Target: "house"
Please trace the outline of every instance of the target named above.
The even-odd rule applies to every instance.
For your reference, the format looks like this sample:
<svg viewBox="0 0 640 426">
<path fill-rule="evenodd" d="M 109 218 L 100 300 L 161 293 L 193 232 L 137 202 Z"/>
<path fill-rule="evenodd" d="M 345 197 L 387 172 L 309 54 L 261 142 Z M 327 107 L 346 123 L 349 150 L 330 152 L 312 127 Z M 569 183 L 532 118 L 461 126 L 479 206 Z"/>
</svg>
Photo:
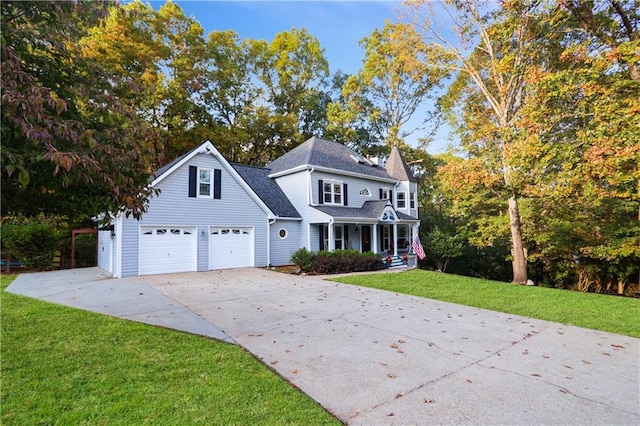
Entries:
<svg viewBox="0 0 640 426">
<path fill-rule="evenodd" d="M 416 180 L 396 146 L 391 151 L 384 167 L 381 162 L 365 158 L 341 144 L 313 137 L 263 168 L 229 163 L 210 141 L 205 142 L 156 172 L 150 185 L 161 190 L 159 195 L 150 199 L 147 212 L 138 220 L 119 214 L 111 218 L 111 224 L 98 231 L 98 265 L 117 277 L 230 268 L 290 264 L 291 254 L 303 246 L 312 251 L 350 248 L 364 252 L 371 251 L 396 256 L 410 252 L 411 242 L 419 227 Z"/>
</svg>

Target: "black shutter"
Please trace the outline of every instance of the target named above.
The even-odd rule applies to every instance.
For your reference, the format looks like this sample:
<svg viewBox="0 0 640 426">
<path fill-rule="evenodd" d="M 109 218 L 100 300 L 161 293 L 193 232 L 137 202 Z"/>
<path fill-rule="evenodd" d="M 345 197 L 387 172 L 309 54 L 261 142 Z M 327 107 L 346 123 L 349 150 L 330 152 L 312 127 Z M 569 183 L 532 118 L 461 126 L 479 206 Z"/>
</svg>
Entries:
<svg viewBox="0 0 640 426">
<path fill-rule="evenodd" d="M 193 166 L 189 166 L 189 189 L 188 196 L 191 197 L 196 197 L 197 193 L 197 167 Z"/>
<path fill-rule="evenodd" d="M 214 179 L 213 198 L 216 199 L 221 199 L 221 170 L 219 169 L 214 169 Z"/>
<path fill-rule="evenodd" d="M 324 244 L 324 225 L 320 224 L 322 225 L 319 225 L 319 250 L 322 251 L 325 249 Z"/>
<path fill-rule="evenodd" d="M 381 188 L 379 188 L 379 199 L 382 200 L 383 198 L 383 189 Z"/>
<path fill-rule="evenodd" d="M 343 185 L 343 202 L 344 206 L 348 206 L 347 186 L 347 185 L 345 182 Z"/>
<path fill-rule="evenodd" d="M 393 195 L 393 191 L 391 190 L 389 190 L 389 201 L 393 207 L 394 206 L 395 206 Z"/>
<path fill-rule="evenodd" d="M 318 183 L 318 204 L 322 204 L 324 203 L 323 184 L 323 180 L 319 180 Z"/>
</svg>

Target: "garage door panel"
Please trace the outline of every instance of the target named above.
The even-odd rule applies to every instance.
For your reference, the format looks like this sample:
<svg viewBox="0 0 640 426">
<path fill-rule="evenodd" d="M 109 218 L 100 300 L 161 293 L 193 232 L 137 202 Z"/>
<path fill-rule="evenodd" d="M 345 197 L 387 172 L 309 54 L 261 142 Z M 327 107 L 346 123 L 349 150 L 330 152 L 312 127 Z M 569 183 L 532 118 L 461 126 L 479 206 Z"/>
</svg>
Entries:
<svg viewBox="0 0 640 426">
<path fill-rule="evenodd" d="M 210 270 L 219 269 L 236 268 L 253 266 L 254 237 L 252 228 L 242 227 L 212 227 L 210 231 L 209 250 L 209 266 Z"/>
<path fill-rule="evenodd" d="M 140 240 L 140 250 L 139 273 L 141 275 L 181 272 L 196 271 L 197 267 L 197 236 L 196 227 L 162 226 L 155 227 L 141 227 Z"/>
</svg>

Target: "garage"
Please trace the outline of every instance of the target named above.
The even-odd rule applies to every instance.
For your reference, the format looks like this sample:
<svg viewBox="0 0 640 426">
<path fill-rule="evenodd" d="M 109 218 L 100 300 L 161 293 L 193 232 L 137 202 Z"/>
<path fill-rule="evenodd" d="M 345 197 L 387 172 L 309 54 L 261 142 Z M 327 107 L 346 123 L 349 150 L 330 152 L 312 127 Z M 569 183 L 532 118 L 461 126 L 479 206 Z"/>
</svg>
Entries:
<svg viewBox="0 0 640 426">
<path fill-rule="evenodd" d="M 252 267 L 254 263 L 254 235 L 253 228 L 249 227 L 210 227 L 209 250 L 209 270 L 246 267 Z"/>
<path fill-rule="evenodd" d="M 140 233 L 139 274 L 144 275 L 180 272 L 197 271 L 197 236 L 196 227 L 174 226 L 141 226 Z"/>
</svg>

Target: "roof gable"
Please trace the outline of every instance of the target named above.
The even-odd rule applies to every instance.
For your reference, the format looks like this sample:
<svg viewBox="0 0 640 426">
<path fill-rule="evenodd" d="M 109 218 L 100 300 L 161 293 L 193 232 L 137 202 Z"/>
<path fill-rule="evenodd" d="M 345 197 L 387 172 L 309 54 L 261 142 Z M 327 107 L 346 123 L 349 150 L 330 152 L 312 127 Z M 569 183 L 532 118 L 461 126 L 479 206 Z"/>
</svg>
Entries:
<svg viewBox="0 0 640 426">
<path fill-rule="evenodd" d="M 214 156 L 220 163 L 225 170 L 231 174 L 234 178 L 247 192 L 265 212 L 271 218 L 277 217 L 270 208 L 236 170 L 216 148 L 210 141 L 206 141 L 159 169 L 154 174 L 151 186 L 156 186 L 168 176 L 176 170 L 188 162 L 190 159 L 199 154 L 208 154 Z"/>
<path fill-rule="evenodd" d="M 392 181 L 396 180 L 383 168 L 377 166 L 366 160 L 359 154 L 353 150 L 337 142 L 325 140 L 314 136 L 295 148 L 267 165 L 273 175 L 286 174 L 293 171 L 314 167 L 329 169 L 338 173 L 342 172 Z"/>
</svg>

